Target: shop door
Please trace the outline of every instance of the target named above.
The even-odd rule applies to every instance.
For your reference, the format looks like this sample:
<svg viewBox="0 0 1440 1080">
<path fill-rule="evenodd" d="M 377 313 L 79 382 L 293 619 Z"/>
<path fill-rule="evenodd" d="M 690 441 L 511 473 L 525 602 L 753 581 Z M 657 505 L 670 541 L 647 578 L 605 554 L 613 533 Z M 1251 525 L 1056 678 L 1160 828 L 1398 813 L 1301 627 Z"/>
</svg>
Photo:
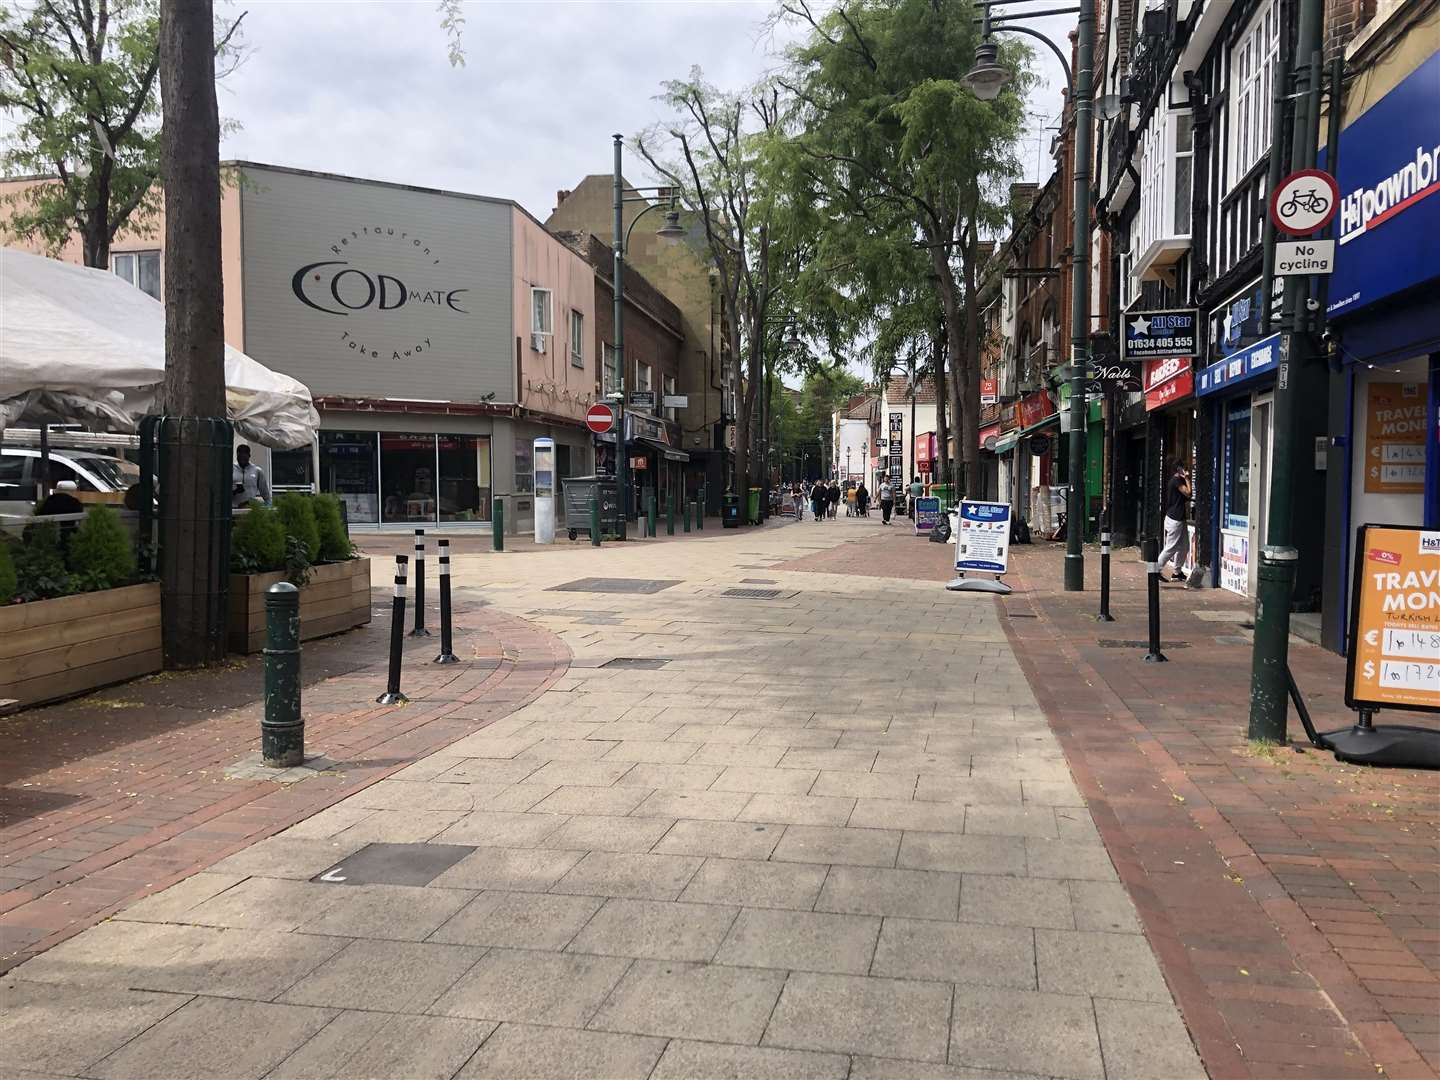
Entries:
<svg viewBox="0 0 1440 1080">
<path fill-rule="evenodd" d="M 1273 399 L 1268 396 L 1254 400 L 1251 411 L 1250 447 L 1251 481 L 1249 488 L 1249 538 L 1248 595 L 1255 596 L 1261 550 L 1268 541 L 1268 529 L 1271 451 L 1273 442 Z"/>
</svg>

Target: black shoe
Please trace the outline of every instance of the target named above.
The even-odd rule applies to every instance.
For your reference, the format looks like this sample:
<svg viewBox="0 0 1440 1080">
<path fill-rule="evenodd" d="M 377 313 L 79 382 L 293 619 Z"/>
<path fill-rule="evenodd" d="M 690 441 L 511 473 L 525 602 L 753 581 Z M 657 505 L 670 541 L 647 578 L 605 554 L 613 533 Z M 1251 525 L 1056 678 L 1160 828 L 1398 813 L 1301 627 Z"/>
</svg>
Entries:
<svg viewBox="0 0 1440 1080">
<path fill-rule="evenodd" d="M 1183 582 L 1188 581 L 1188 575 L 1177 572 L 1172 575 L 1170 579 L 1173 582 Z"/>
</svg>

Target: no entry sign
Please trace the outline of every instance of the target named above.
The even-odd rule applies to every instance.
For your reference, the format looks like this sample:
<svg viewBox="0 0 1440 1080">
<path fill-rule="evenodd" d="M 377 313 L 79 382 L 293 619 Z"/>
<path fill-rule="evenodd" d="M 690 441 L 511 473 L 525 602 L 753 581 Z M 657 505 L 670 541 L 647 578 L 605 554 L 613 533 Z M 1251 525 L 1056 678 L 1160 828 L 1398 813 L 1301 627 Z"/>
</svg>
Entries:
<svg viewBox="0 0 1440 1080">
<path fill-rule="evenodd" d="M 614 410 L 607 404 L 597 402 L 588 408 L 585 420 L 587 426 L 593 433 L 602 434 L 608 432 L 614 427 L 615 417 Z"/>
</svg>

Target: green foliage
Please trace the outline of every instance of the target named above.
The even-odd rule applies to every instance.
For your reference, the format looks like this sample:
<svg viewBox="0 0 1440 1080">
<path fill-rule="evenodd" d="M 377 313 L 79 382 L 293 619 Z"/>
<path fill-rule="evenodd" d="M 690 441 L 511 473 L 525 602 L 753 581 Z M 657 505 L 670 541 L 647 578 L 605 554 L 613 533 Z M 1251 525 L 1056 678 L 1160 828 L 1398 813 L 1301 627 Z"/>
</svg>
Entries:
<svg viewBox="0 0 1440 1080">
<path fill-rule="evenodd" d="M 283 525 L 287 538 L 294 538 L 302 543 L 307 561 L 312 564 L 318 560 L 320 553 L 321 537 L 315 514 L 312 497 L 298 492 L 286 492 L 275 499 L 275 509 Z"/>
<path fill-rule="evenodd" d="M 11 552 L 12 544 L 7 534 L 0 534 L 0 605 L 9 604 L 15 596 L 17 588 L 17 577 Z"/>
<path fill-rule="evenodd" d="M 135 577 L 136 559 L 131 537 L 115 511 L 106 505 L 92 506 L 70 540 L 68 554 L 70 567 L 82 592 L 117 587 L 128 583 Z"/>
<path fill-rule="evenodd" d="M 283 569 L 286 563 L 286 531 L 284 523 L 275 509 L 256 500 L 251 502 L 249 512 L 236 518 L 231 537 L 231 570 L 236 573 L 251 574 Z"/>
<path fill-rule="evenodd" d="M 354 549 L 346 530 L 338 496 L 327 494 L 312 497 L 314 514 L 320 537 L 319 558 L 321 562 L 335 562 L 354 558 Z"/>
<path fill-rule="evenodd" d="M 25 602 L 67 595 L 76 591 L 74 582 L 66 567 L 59 524 L 53 522 L 36 522 L 26 527 L 22 543 L 12 555 L 17 582 L 15 597 Z"/>
<path fill-rule="evenodd" d="M 313 564 L 309 554 L 309 549 L 303 539 L 297 536 L 287 534 L 285 538 L 285 562 L 284 567 L 287 580 L 298 588 L 303 588 L 310 580 Z"/>
</svg>

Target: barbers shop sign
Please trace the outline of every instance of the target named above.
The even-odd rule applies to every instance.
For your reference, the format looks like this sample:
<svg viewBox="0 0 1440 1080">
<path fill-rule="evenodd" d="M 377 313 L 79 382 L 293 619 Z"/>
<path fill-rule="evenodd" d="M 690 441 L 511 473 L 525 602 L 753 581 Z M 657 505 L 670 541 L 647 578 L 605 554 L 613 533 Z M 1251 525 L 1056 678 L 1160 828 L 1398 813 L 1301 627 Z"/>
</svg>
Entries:
<svg viewBox="0 0 1440 1080">
<path fill-rule="evenodd" d="M 291 291 L 300 304 L 326 318 L 334 320 L 338 343 L 356 356 L 376 360 L 402 361 L 435 348 L 435 342 L 419 328 L 432 323 L 437 330 L 470 313 L 465 305 L 469 287 L 452 280 L 430 238 L 393 225 L 359 225 L 334 238 L 323 256 L 297 266 L 291 279 Z"/>
</svg>

